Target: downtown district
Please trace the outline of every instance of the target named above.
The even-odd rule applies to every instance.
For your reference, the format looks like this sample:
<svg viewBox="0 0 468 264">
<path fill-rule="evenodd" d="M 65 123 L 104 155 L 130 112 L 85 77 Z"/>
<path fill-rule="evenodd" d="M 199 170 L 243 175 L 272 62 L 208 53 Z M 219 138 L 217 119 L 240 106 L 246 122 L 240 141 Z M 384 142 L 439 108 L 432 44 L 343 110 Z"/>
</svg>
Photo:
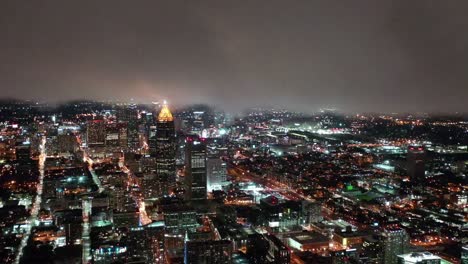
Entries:
<svg viewBox="0 0 468 264">
<path fill-rule="evenodd" d="M 2 101 L 0 105 L 0 263 L 7 263 L 264 263 L 384 263 L 468 263 L 468 183 L 468 117 L 459 115 L 435 116 L 424 114 L 341 114 L 329 109 L 310 114 L 270 109 L 251 109 L 236 117 L 205 105 L 194 105 L 172 110 L 166 103 L 143 104 L 78 101 L 53 106 L 27 101 Z"/>
</svg>

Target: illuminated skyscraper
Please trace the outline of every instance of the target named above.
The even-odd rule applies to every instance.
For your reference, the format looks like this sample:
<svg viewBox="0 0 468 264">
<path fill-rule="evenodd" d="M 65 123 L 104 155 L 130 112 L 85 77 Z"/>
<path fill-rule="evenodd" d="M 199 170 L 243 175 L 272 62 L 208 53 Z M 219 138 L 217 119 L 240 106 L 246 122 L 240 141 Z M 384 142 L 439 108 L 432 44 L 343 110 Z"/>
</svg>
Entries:
<svg viewBox="0 0 468 264">
<path fill-rule="evenodd" d="M 227 163 L 218 157 L 214 157 L 210 156 L 207 160 L 206 164 L 207 170 L 207 187 L 209 192 L 213 191 L 214 190 L 221 190 L 223 185 L 226 185 L 227 169 Z"/>
<path fill-rule="evenodd" d="M 421 185 L 424 182 L 425 178 L 425 151 L 424 147 L 420 146 L 410 146 L 409 148 L 408 146 L 407 161 L 407 173 L 409 177 L 411 182 L 417 185 Z"/>
<path fill-rule="evenodd" d="M 147 135 L 148 141 L 149 153 L 152 157 L 156 157 L 157 153 L 157 149 L 156 144 L 157 146 L 156 131 L 157 133 L 156 124 L 154 123 L 147 126 Z"/>
<path fill-rule="evenodd" d="M 93 120 L 88 122 L 87 127 L 87 143 L 88 147 L 100 146 L 104 146 L 106 139 L 106 126 L 104 121 L 102 120 Z"/>
<path fill-rule="evenodd" d="M 186 152 L 185 163 L 185 176 L 186 198 L 189 200 L 197 200 L 206 199 L 207 191 L 207 182 L 206 159 L 206 147 L 205 140 L 201 139 L 196 136 L 191 136 L 187 138 L 186 147 L 185 154 Z"/>
<path fill-rule="evenodd" d="M 222 156 L 224 149 L 216 148 L 208 148 L 207 151 L 208 151 L 206 164 L 207 170 L 207 191 L 210 192 L 214 190 L 221 190 L 224 184 L 226 186 L 227 170 L 227 164 L 223 159 L 222 161 Z"/>
<path fill-rule="evenodd" d="M 105 139 L 105 143 L 106 147 L 111 148 L 118 148 L 122 149 L 127 147 L 127 124 L 125 123 L 108 123 L 110 124 L 106 124 L 105 131 L 106 135 Z"/>
<path fill-rule="evenodd" d="M 127 144 L 129 148 L 134 149 L 139 148 L 139 140 L 138 127 L 139 123 L 137 105 L 133 104 L 126 105 L 120 106 L 116 109 L 116 116 L 119 123 L 127 123 Z"/>
<path fill-rule="evenodd" d="M 322 207 L 320 203 L 316 202 L 303 201 L 302 204 L 302 208 L 304 220 L 305 225 L 309 225 L 317 223 L 323 220 L 322 211 Z"/>
<path fill-rule="evenodd" d="M 158 116 L 156 130 L 156 174 L 162 186 L 164 186 L 162 194 L 167 194 L 171 188 L 175 187 L 176 177 L 176 140 L 173 116 L 166 104 L 164 104 Z"/>
<path fill-rule="evenodd" d="M 389 226 L 384 229 L 382 234 L 383 238 L 383 263 L 388 264 L 398 264 L 398 255 L 407 253 L 409 246 L 409 236 L 407 232 L 403 229 L 397 226 Z"/>
</svg>

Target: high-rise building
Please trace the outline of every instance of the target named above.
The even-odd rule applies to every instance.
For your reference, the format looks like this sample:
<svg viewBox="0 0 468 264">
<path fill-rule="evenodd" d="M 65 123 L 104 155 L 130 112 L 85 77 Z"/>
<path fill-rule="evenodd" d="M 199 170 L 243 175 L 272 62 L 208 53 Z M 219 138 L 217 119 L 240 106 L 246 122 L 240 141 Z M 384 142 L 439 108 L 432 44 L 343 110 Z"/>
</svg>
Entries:
<svg viewBox="0 0 468 264">
<path fill-rule="evenodd" d="M 156 173 L 161 184 L 163 187 L 163 194 L 168 194 L 170 189 L 175 188 L 176 178 L 176 139 L 173 116 L 166 104 L 164 104 L 158 116 L 156 129 Z"/>
<path fill-rule="evenodd" d="M 199 225 L 197 221 L 197 215 L 195 210 L 193 207 L 183 204 L 168 204 L 170 205 L 165 205 L 160 208 L 162 212 L 164 217 L 165 227 L 168 233 L 178 233 L 185 234 L 186 231 L 194 231 Z"/>
<path fill-rule="evenodd" d="M 23 162 L 28 163 L 31 159 L 31 145 L 28 143 L 21 143 L 23 144 L 18 144 L 15 148 L 16 160 L 20 162 Z"/>
<path fill-rule="evenodd" d="M 156 135 L 157 131 L 157 128 L 155 123 L 152 123 L 147 125 L 147 133 L 148 143 L 149 153 L 152 157 L 156 157 L 157 153 L 157 139 Z"/>
<path fill-rule="evenodd" d="M 28 142 L 22 142 L 15 147 L 16 161 L 18 163 L 17 170 L 22 172 L 26 172 L 31 170 L 35 167 L 36 167 L 37 163 L 32 160 L 31 157 L 31 144 Z"/>
<path fill-rule="evenodd" d="M 383 231 L 382 235 L 383 241 L 382 245 L 383 245 L 383 263 L 388 264 L 398 264 L 398 255 L 401 255 L 407 253 L 409 246 L 409 237 L 406 231 L 400 227 L 395 225 L 391 225 L 386 227 Z"/>
<path fill-rule="evenodd" d="M 70 133 L 66 134 L 59 134 L 57 137 L 57 144 L 58 152 L 61 153 L 76 153 L 79 148 L 76 136 L 73 134 Z"/>
<path fill-rule="evenodd" d="M 142 227 L 134 227 L 130 229 L 127 240 L 127 263 L 151 263 L 160 264 L 165 263 L 164 250 L 164 228 L 150 224 Z"/>
<path fill-rule="evenodd" d="M 226 181 L 227 173 L 227 163 L 218 156 L 216 155 L 209 155 L 206 162 L 207 172 L 207 188 L 208 192 L 210 192 L 214 190 L 221 190 L 223 185 L 225 185 Z"/>
<path fill-rule="evenodd" d="M 203 117 L 205 113 L 204 111 L 195 111 L 191 114 L 193 115 L 193 119 L 192 124 L 191 133 L 197 134 L 201 135 L 202 130 L 205 128 Z"/>
<path fill-rule="evenodd" d="M 155 120 L 154 116 L 152 112 L 148 112 L 144 111 L 139 114 L 141 115 L 140 124 L 141 124 L 139 128 L 140 132 L 144 137 L 146 140 L 146 144 L 145 148 L 146 148 L 150 151 L 147 153 L 153 156 L 157 155 L 156 154 L 156 129 Z M 145 145 L 142 140 L 140 144 Z"/>
<path fill-rule="evenodd" d="M 267 260 L 271 262 L 268 263 L 282 264 L 286 264 L 290 263 L 291 258 L 289 249 L 286 246 L 283 242 L 274 235 L 265 235 L 266 238 L 269 243 L 269 248 L 267 256 Z"/>
<path fill-rule="evenodd" d="M 197 227 L 199 227 L 199 223 L 197 221 L 197 213 L 194 208 L 184 204 L 170 204 L 166 205 L 162 205 L 159 209 L 163 214 L 165 229 L 165 247 L 168 252 L 170 252 L 174 250 L 179 252 L 170 255 L 182 257 L 179 251 L 183 251 L 184 245 L 184 239 L 185 235 L 189 232 L 195 232 Z"/>
<path fill-rule="evenodd" d="M 468 244 L 462 246 L 461 259 L 461 264 L 468 264 Z"/>
<path fill-rule="evenodd" d="M 322 207 L 320 203 L 316 202 L 303 201 L 302 204 L 303 215 L 304 223 L 307 225 L 317 223 L 323 220 L 322 211 Z"/>
<path fill-rule="evenodd" d="M 206 148 L 205 139 L 194 136 L 190 136 L 186 138 L 185 163 L 185 178 L 186 198 L 189 200 L 195 200 L 206 199 L 207 193 L 207 182 L 206 159 Z"/>
<path fill-rule="evenodd" d="M 104 146 L 106 139 L 106 129 L 105 122 L 102 120 L 93 120 L 88 122 L 87 127 L 87 143 L 88 147 L 103 146 Z"/>
<path fill-rule="evenodd" d="M 113 148 L 126 148 L 127 146 L 127 124 L 123 123 L 110 123 L 106 125 L 105 130 L 106 135 L 105 139 L 105 143 L 106 147 Z"/>
<path fill-rule="evenodd" d="M 116 116 L 117 122 L 123 123 L 124 122 L 128 122 L 128 121 L 136 119 L 138 114 L 137 108 L 136 104 L 125 104 L 123 105 L 118 105 L 116 109 Z"/>
<path fill-rule="evenodd" d="M 424 182 L 425 178 L 425 150 L 423 146 L 409 146 L 407 154 L 407 173 L 410 179 L 413 184 L 420 185 Z"/>
<path fill-rule="evenodd" d="M 364 237 L 362 246 L 361 251 L 362 257 L 367 259 L 369 264 L 370 263 L 381 263 L 383 256 L 382 250 L 383 248 L 383 241 L 382 237 L 376 234 L 373 235 Z"/>
<path fill-rule="evenodd" d="M 151 171 L 143 172 L 142 183 L 143 196 L 145 200 L 152 200 L 167 194 L 168 187 L 167 186 L 167 182 L 159 177 L 159 175 L 153 170 Z"/>
<path fill-rule="evenodd" d="M 187 264 L 210 263 L 223 263 L 227 264 L 232 263 L 232 247 L 233 249 L 232 241 L 226 240 L 202 240 L 198 241 L 185 241 L 184 263 Z"/>
<path fill-rule="evenodd" d="M 136 104 L 130 104 L 128 105 L 119 106 L 116 110 L 116 116 L 118 123 L 127 123 L 127 144 L 129 148 L 134 149 L 138 148 L 139 144 L 139 136 L 138 129 L 139 125 L 138 118 L 138 112 Z"/>
</svg>

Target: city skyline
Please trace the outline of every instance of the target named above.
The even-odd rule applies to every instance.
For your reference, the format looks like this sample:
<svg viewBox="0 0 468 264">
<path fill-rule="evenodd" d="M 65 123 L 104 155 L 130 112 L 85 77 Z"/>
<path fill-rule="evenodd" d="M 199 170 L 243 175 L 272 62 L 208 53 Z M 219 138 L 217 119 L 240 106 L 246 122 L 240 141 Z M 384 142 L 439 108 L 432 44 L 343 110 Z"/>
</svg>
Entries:
<svg viewBox="0 0 468 264">
<path fill-rule="evenodd" d="M 166 102 L 160 107 L 138 104 L 75 102 L 52 108 L 45 104 L 0 101 L 0 210 L 2 229 L 0 240 L 0 262 L 26 264 L 63 262 L 105 264 L 121 263 L 162 264 L 236 263 L 269 264 L 335 263 L 340 264 L 363 263 L 390 264 L 423 262 L 433 264 L 465 262 L 467 257 L 465 230 L 466 226 L 468 158 L 468 121 L 458 116 L 363 114 L 347 116 L 328 110 L 309 115 L 293 112 L 255 109 L 237 118 L 203 104 L 173 111 Z"/>
<path fill-rule="evenodd" d="M 468 10 L 468 1 L 402 0 L 383 1 L 301 0 L 197 1 L 125 0 L 36 1 L 0 0 L 0 264 L 82 263 L 89 264 L 468 264 Z"/>
</svg>

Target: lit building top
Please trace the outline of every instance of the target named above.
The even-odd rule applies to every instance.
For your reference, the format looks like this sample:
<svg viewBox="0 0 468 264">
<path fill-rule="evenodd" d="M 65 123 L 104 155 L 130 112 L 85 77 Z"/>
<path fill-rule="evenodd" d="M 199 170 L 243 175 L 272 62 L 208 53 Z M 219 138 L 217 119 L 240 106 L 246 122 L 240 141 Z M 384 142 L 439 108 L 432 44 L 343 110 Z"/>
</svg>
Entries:
<svg viewBox="0 0 468 264">
<path fill-rule="evenodd" d="M 174 120 L 173 116 L 168 107 L 165 101 L 160 112 L 158 116 L 158 121 L 161 122 L 170 122 Z"/>
<path fill-rule="evenodd" d="M 401 263 L 423 263 L 421 262 L 432 260 L 432 261 L 437 260 L 441 261 L 441 258 L 429 252 L 420 252 L 416 253 L 407 253 L 409 254 L 398 255 L 398 258 L 405 261 Z M 430 262 L 433 263 L 437 263 L 435 262 Z"/>
</svg>

